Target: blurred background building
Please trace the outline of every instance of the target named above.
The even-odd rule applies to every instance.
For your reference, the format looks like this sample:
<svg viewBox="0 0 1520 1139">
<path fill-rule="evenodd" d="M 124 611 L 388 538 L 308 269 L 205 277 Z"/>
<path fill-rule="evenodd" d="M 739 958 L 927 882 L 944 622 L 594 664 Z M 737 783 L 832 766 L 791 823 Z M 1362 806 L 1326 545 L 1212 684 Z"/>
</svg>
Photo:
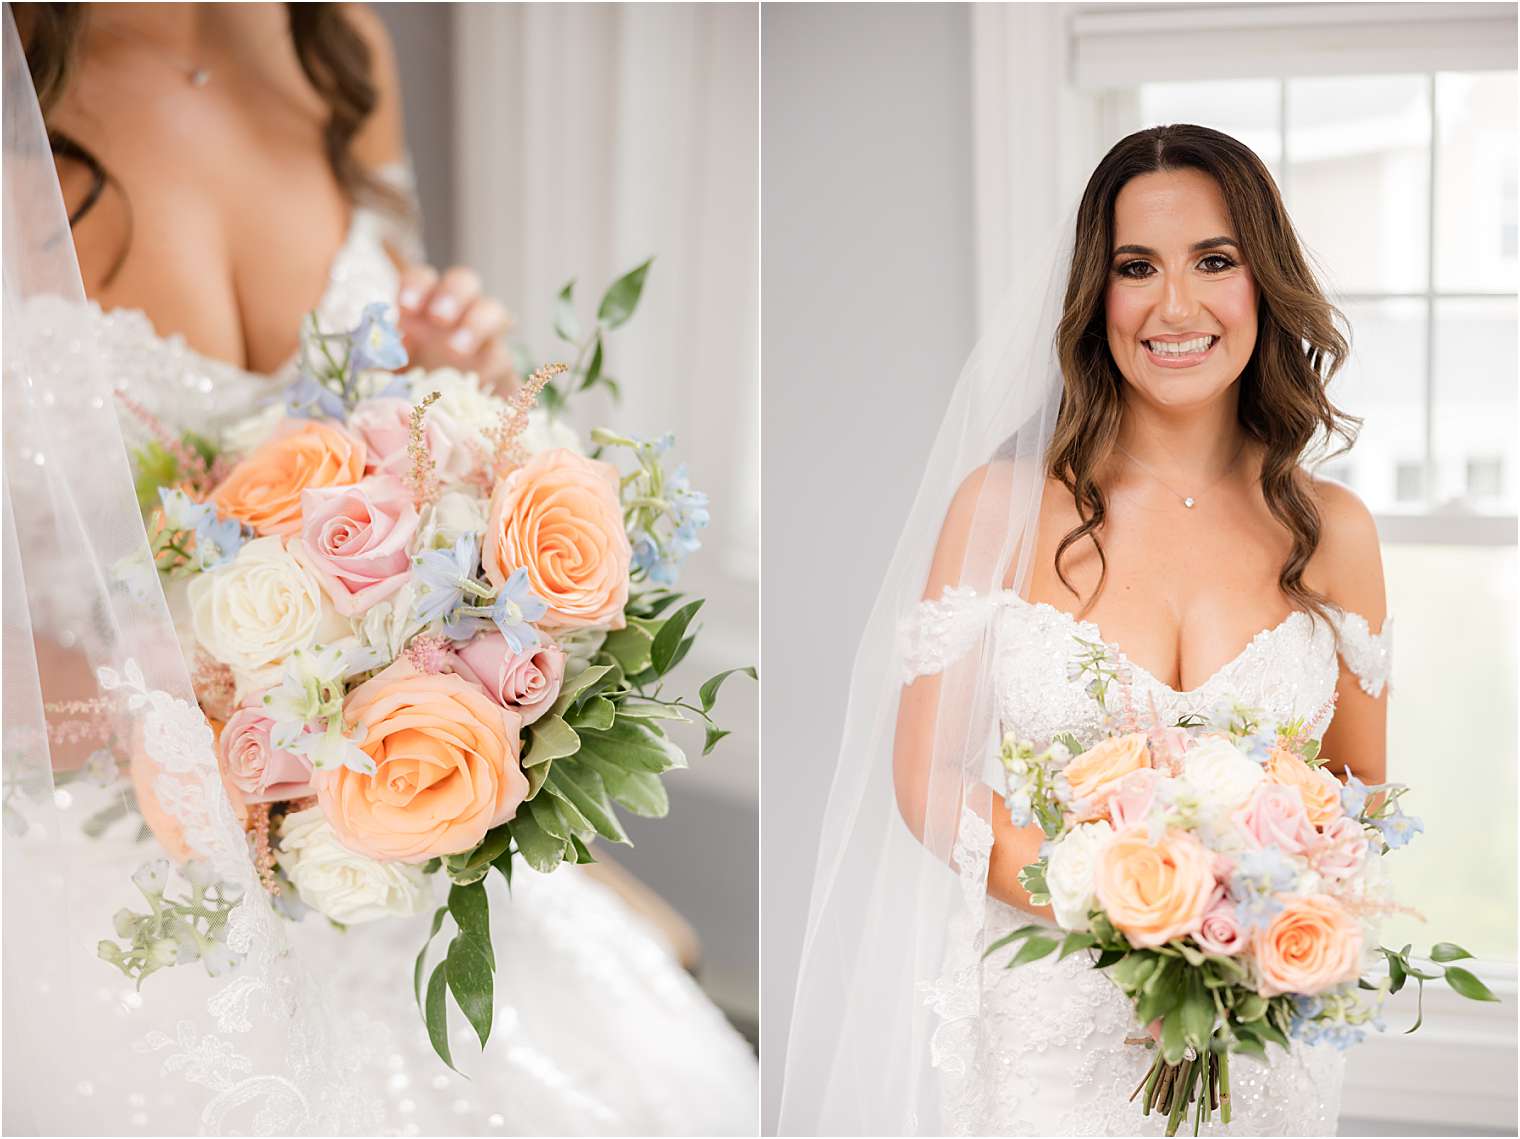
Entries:
<svg viewBox="0 0 1520 1139">
<path fill-rule="evenodd" d="M 1401 1035 L 1417 1014 L 1412 990 L 1389 1002 L 1387 1031 L 1351 1053 L 1341 1134 L 1515 1134 L 1516 776 L 1517 244 L 1516 5 L 1505 3 L 1024 4 L 767 6 L 762 14 L 765 439 L 764 641 L 771 667 L 765 695 L 764 1128 L 772 1130 L 823 803 L 837 752 L 851 659 L 955 379 L 986 315 L 1022 267 L 1021 253 L 1062 220 L 1105 151 L 1135 129 L 1173 121 L 1211 126 L 1241 138 L 1267 162 L 1332 297 L 1351 323 L 1353 353 L 1329 392 L 1340 408 L 1367 420 L 1356 446 L 1321 469 L 1353 487 L 1377 516 L 1396 638 L 1390 706 L 1389 777 L 1415 785 L 1409 809 L 1423 816 L 1427 832 L 1391 865 L 1404 898 L 1418 898 L 1425 918 L 1390 922 L 1387 943 L 1427 948 L 1439 936 L 1467 945 L 1504 1004 L 1477 1006 L 1431 986 L 1420 1033 Z"/>
<path fill-rule="evenodd" d="M 605 285 L 651 256 L 655 258 L 637 314 L 606 340 L 606 370 L 623 388 L 620 407 L 601 389 L 572 399 L 569 417 L 582 432 L 604 423 L 649 439 L 671 430 L 694 487 L 710 494 L 712 520 L 678 587 L 707 601 L 696 646 L 674 674 L 673 688 L 691 695 L 707 675 L 757 661 L 759 440 L 758 333 L 758 34 L 755 5 L 607 5 L 398 3 L 374 5 L 391 34 L 398 57 L 409 145 L 417 176 L 429 259 L 434 265 L 468 264 L 519 319 L 514 338 L 542 362 L 577 351 L 553 332 L 556 295 L 572 277 L 579 318 L 588 329 Z M 625 818 L 634 848 L 599 848 L 660 894 L 694 926 L 703 946 L 700 981 L 729 1017 L 755 1040 L 758 1008 L 758 721 L 756 685 L 743 677 L 730 679 L 718 703 L 718 721 L 733 732 L 704 760 L 700 731 L 685 734 L 692 769 L 668 776 L 671 815 L 660 823 Z"/>
</svg>

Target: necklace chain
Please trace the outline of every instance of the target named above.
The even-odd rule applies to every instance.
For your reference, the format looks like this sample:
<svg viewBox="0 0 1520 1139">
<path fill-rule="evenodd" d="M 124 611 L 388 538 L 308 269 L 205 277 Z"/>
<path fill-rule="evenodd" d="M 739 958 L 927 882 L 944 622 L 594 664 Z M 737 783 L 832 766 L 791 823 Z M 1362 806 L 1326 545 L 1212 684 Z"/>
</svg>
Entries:
<svg viewBox="0 0 1520 1139">
<path fill-rule="evenodd" d="M 1117 449 L 1143 471 L 1151 476 L 1183 504 L 1187 509 L 1192 509 L 1202 495 L 1211 492 L 1232 470 L 1244 448 L 1245 441 L 1243 438 L 1237 450 L 1225 468 L 1203 491 L 1196 495 L 1185 495 L 1178 492 L 1152 468 L 1131 453 L 1121 445 L 1117 445 Z"/>
<path fill-rule="evenodd" d="M 192 88 L 203 88 L 211 79 L 213 72 L 212 68 L 192 63 L 148 38 L 130 29 L 105 25 L 98 28 L 101 32 L 127 42 L 133 43 L 166 61 L 183 74 Z"/>
</svg>

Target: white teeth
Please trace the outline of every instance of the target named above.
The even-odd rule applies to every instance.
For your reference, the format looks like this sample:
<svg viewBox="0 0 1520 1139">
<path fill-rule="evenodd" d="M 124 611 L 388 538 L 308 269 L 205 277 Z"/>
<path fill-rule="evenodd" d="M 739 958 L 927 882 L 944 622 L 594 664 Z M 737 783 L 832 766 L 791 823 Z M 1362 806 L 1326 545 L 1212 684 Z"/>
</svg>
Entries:
<svg viewBox="0 0 1520 1139">
<path fill-rule="evenodd" d="M 1199 352 L 1207 350 L 1216 338 L 1208 336 L 1177 343 L 1153 341 L 1145 341 L 1151 351 L 1159 355 L 1167 355 L 1180 356 Z"/>
</svg>

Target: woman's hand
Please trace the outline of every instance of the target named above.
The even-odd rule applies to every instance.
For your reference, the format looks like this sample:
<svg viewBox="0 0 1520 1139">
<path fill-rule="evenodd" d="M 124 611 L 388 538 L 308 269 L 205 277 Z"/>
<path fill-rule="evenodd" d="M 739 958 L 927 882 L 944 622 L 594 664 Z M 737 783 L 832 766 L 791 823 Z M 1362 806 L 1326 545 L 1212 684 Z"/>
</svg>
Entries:
<svg viewBox="0 0 1520 1139">
<path fill-rule="evenodd" d="M 477 373 L 486 387 L 502 395 L 510 394 L 519 383 L 504 336 L 513 323 L 506 309 L 494 299 L 482 296 L 479 275 L 458 265 L 441 273 L 426 265 L 410 265 L 403 268 L 398 299 L 400 328 L 413 366 L 431 369 L 448 367 Z"/>
</svg>

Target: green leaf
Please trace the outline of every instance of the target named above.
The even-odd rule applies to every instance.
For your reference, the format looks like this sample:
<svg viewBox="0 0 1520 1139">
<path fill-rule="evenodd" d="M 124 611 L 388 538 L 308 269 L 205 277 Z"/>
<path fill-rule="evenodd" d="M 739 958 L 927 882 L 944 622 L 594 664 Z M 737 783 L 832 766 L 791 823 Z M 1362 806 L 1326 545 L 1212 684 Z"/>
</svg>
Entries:
<svg viewBox="0 0 1520 1139">
<path fill-rule="evenodd" d="M 584 391 L 594 386 L 601 376 L 603 361 L 603 345 L 601 333 L 597 332 L 593 355 L 583 380 L 578 390 Z"/>
<path fill-rule="evenodd" d="M 1234 1009 L 1234 1014 L 1237 1021 L 1243 1024 L 1255 1022 L 1264 1017 L 1267 1011 L 1267 1000 L 1256 993 L 1247 992 L 1237 1002 Z"/>
<path fill-rule="evenodd" d="M 496 859 L 492 864 L 502 875 L 510 892 L 512 875 L 512 862 L 515 852 L 509 849 Z"/>
<path fill-rule="evenodd" d="M 548 835 L 562 841 L 568 841 L 571 835 L 571 829 L 556 808 L 556 802 L 552 796 L 542 796 L 527 802 L 528 810 L 534 821 Z"/>
<path fill-rule="evenodd" d="M 678 766 L 684 766 L 684 756 L 666 739 L 643 725 L 621 719 L 606 731 L 586 729 L 581 736 L 581 752 L 576 758 L 592 756 L 621 768 L 659 774 Z"/>
<path fill-rule="evenodd" d="M 601 299 L 597 314 L 598 320 L 610 329 L 619 327 L 629 319 L 637 307 L 644 287 L 645 279 L 654 258 L 650 258 L 614 282 L 607 290 Z"/>
<path fill-rule="evenodd" d="M 597 861 L 592 855 L 586 843 L 577 837 L 572 837 L 572 845 L 575 855 L 575 864 L 591 864 Z"/>
<path fill-rule="evenodd" d="M 1390 993 L 1399 993 L 1406 982 L 1406 972 L 1402 958 L 1397 955 L 1388 955 L 1387 959 L 1389 964 L 1390 980 L 1391 980 Z"/>
<path fill-rule="evenodd" d="M 1473 957 L 1470 953 L 1460 946 L 1449 942 L 1436 943 L 1430 953 L 1430 958 L 1437 963 L 1443 963 Z"/>
<path fill-rule="evenodd" d="M 522 766 L 526 768 L 569 756 L 574 755 L 580 746 L 580 739 L 575 730 L 558 714 L 551 712 L 533 723 L 527 730 L 529 743 L 522 759 Z"/>
<path fill-rule="evenodd" d="M 1159 965 L 1161 959 L 1151 954 L 1135 952 L 1129 954 L 1113 968 L 1110 977 L 1125 992 L 1132 992 L 1144 984 Z"/>
<path fill-rule="evenodd" d="M 448 1041 L 446 996 L 447 988 L 446 962 L 440 962 L 433 971 L 428 984 L 424 1014 L 430 1040 L 435 1051 L 449 1068 L 457 1072 L 452 1062 Z"/>
<path fill-rule="evenodd" d="M 444 857 L 443 863 L 448 874 L 456 883 L 467 885 L 482 878 L 500 854 L 510 846 L 511 838 L 510 828 L 503 824 L 489 831 L 481 844 L 472 851 Z"/>
<path fill-rule="evenodd" d="M 448 899 L 448 909 L 460 931 L 460 936 L 477 942 L 493 972 L 495 965 L 490 929 L 488 900 L 484 885 L 478 882 L 469 886 L 456 885 L 451 888 Z"/>
<path fill-rule="evenodd" d="M 683 606 L 663 622 L 651 645 L 650 654 L 650 666 L 662 677 L 677 663 L 677 653 L 688 625 L 704 603 L 703 599 L 698 599 Z"/>
<path fill-rule="evenodd" d="M 737 673 L 747 674 L 752 679 L 758 680 L 757 671 L 753 665 L 726 670 L 710 678 L 702 684 L 699 690 L 699 702 L 703 712 L 710 712 L 714 706 L 719 690 L 723 683 L 728 677 Z"/>
<path fill-rule="evenodd" d="M 486 1045 L 492 1027 L 494 983 L 491 966 L 476 938 L 459 936 L 451 941 L 448 952 L 446 973 L 448 986 L 460 1008 L 476 1032 L 482 1048 Z"/>
<path fill-rule="evenodd" d="M 653 589 L 636 595 L 631 599 L 626 611 L 629 615 L 649 619 L 657 617 L 666 609 L 680 599 L 684 595 L 678 592 Z"/>
<path fill-rule="evenodd" d="M 605 786 L 599 775 L 583 765 L 557 765 L 551 770 L 547 785 L 550 793 L 569 802 L 594 825 L 598 834 L 612 841 L 632 845 L 611 807 Z"/>
<path fill-rule="evenodd" d="M 553 837 L 543 830 L 531 815 L 519 812 L 510 824 L 519 851 L 532 868 L 542 873 L 550 872 L 563 860 L 566 844 L 564 840 Z"/>
<path fill-rule="evenodd" d="M 1215 1015 L 1215 1007 L 1200 979 L 1193 973 L 1179 1015 L 1183 1036 L 1187 1043 L 1196 1049 L 1202 1050 L 1212 1033 Z"/>
<path fill-rule="evenodd" d="M 1409 1034 L 1414 1032 L 1420 1028 L 1423 1022 L 1423 989 L 1424 981 L 1422 979 L 1417 981 L 1417 1017 L 1415 1023 L 1403 1034 Z"/>
<path fill-rule="evenodd" d="M 705 729 L 704 744 L 702 752 L 703 757 L 710 754 L 721 740 L 731 733 L 731 730 L 720 729 L 712 725 L 707 725 Z"/>
<path fill-rule="evenodd" d="M 982 957 L 986 958 L 996 951 L 1009 945 L 1016 941 L 1043 931 L 1045 927 L 1037 924 L 1026 924 L 994 940 L 984 951 Z"/>
<path fill-rule="evenodd" d="M 1266 1050 L 1261 1040 L 1253 1036 L 1241 1036 L 1234 1050 L 1243 1054 L 1250 1055 L 1260 1058 L 1265 1059 Z"/>
<path fill-rule="evenodd" d="M 1094 963 L 1094 969 L 1106 969 L 1124 958 L 1126 952 L 1116 949 L 1103 949 Z"/>
<path fill-rule="evenodd" d="M 557 297 L 553 322 L 554 330 L 561 340 L 574 344 L 579 342 L 582 336 L 580 324 L 573 305 L 573 296 L 574 278 L 563 286 Z"/>
<path fill-rule="evenodd" d="M 1060 943 L 1059 939 L 1041 935 L 1033 935 L 1028 938 L 1015 956 L 1009 961 L 1007 968 L 1011 968 L 1043 958 L 1056 950 Z"/>
<path fill-rule="evenodd" d="M 433 917 L 429 934 L 423 946 L 416 959 L 414 970 L 414 991 L 419 1010 L 423 1012 L 422 981 L 426 953 L 432 941 L 441 929 L 445 915 L 449 912 L 446 904 L 438 908 Z"/>
<path fill-rule="evenodd" d="M 581 694 L 591 689 L 605 679 L 615 670 L 613 665 L 591 665 L 563 682 L 559 695 L 551 709 L 551 714 L 562 717 Z"/>
<path fill-rule="evenodd" d="M 1183 1018 L 1180 1012 L 1174 1012 L 1163 1018 L 1160 1044 L 1162 1052 L 1167 1062 L 1173 1064 L 1180 1063 L 1184 1057 L 1187 1045 L 1184 1035 Z M 1147 1020 L 1141 1023 L 1151 1023 Z"/>
<path fill-rule="evenodd" d="M 632 676 L 648 668 L 650 664 L 650 650 L 654 637 L 640 625 L 630 622 L 625 628 L 611 632 L 606 636 L 601 649 L 614 658 L 628 675 Z"/>
<path fill-rule="evenodd" d="M 528 802 L 535 800 L 542 788 L 552 764 L 547 762 L 531 767 L 522 768 L 528 782 L 528 792 L 525 798 Z"/>
<path fill-rule="evenodd" d="M 1080 932 L 1074 931 L 1067 934 L 1061 944 L 1058 956 L 1058 961 L 1082 949 L 1090 947 L 1095 944 L 1096 938 L 1089 932 Z"/>
<path fill-rule="evenodd" d="M 572 712 L 568 723 L 577 730 L 589 729 L 606 731 L 612 727 L 616 714 L 616 707 L 610 700 L 601 696 L 594 696 L 577 710 Z"/>
<path fill-rule="evenodd" d="M 1278 1026 L 1273 1023 L 1270 1015 L 1253 1024 L 1254 1030 L 1266 1041 L 1277 1044 L 1285 1050 L 1289 1048 L 1289 1042 L 1287 1037 Z"/>
<path fill-rule="evenodd" d="M 1455 966 L 1450 966 L 1445 971 L 1445 978 L 1448 985 L 1460 995 L 1471 1000 L 1496 1002 L 1500 999 L 1476 976 L 1468 970 Z"/>
<path fill-rule="evenodd" d="M 659 777 L 647 772 L 626 770 L 587 758 L 591 765 L 601 777 L 612 799 L 636 814 L 648 818 L 664 818 L 669 812 L 668 795 Z"/>
</svg>

